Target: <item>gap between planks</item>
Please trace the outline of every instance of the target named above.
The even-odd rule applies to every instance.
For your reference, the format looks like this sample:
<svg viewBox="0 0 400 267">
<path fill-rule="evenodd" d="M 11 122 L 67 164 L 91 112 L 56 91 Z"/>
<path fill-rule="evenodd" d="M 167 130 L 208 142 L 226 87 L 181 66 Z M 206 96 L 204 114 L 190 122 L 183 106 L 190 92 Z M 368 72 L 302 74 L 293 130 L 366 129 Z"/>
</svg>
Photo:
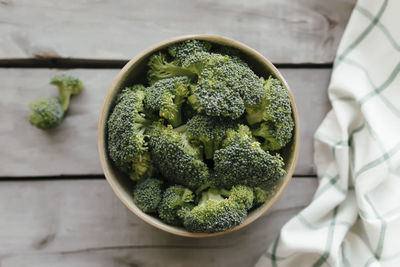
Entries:
<svg viewBox="0 0 400 267">
<path fill-rule="evenodd" d="M 0 68 L 48 68 L 71 69 L 77 68 L 102 69 L 119 69 L 123 67 L 129 60 L 116 60 L 98 59 L 94 60 L 82 59 L 46 58 L 38 59 L 33 58 L 31 59 L 14 59 L 0 60 Z M 280 63 L 278 62 L 273 64 L 278 68 L 283 69 L 293 68 L 298 69 L 302 68 L 313 69 L 331 69 L 333 65 L 333 62 L 325 63 Z"/>
<path fill-rule="evenodd" d="M 95 174 L 93 175 L 64 175 L 56 176 L 52 175 L 48 176 L 30 176 L 8 177 L 1 177 L 0 175 L 0 183 L 3 182 L 11 182 L 9 181 L 15 182 L 36 181 L 47 181 L 68 180 L 101 180 L 106 179 L 104 175 L 100 174 Z M 309 178 L 313 179 L 318 177 L 315 175 L 293 175 L 292 178 L 295 179 L 305 179 Z"/>
</svg>

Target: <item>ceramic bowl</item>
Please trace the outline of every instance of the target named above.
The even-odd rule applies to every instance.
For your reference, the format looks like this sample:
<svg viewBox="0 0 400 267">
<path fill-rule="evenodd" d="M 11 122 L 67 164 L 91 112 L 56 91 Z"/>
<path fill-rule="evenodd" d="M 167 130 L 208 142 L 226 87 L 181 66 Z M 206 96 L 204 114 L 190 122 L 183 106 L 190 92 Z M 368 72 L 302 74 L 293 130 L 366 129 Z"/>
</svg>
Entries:
<svg viewBox="0 0 400 267">
<path fill-rule="evenodd" d="M 237 41 L 222 36 L 205 34 L 191 35 L 172 38 L 150 47 L 132 59 L 126 64 L 115 78 L 110 87 L 107 93 L 100 116 L 98 132 L 98 147 L 101 164 L 106 178 L 115 193 L 122 202 L 135 214 L 146 222 L 164 231 L 181 236 L 192 237 L 206 237 L 226 234 L 235 231 L 248 225 L 254 221 L 267 211 L 277 200 L 283 192 L 289 183 L 294 171 L 298 156 L 299 148 L 299 122 L 297 110 L 292 93 L 287 83 L 284 78 L 271 62 L 255 50 Z M 287 145 L 282 154 L 285 162 L 286 175 L 281 180 L 269 201 L 256 209 L 251 211 L 245 221 L 240 225 L 227 231 L 223 232 L 209 234 L 205 233 L 192 233 L 187 231 L 183 228 L 169 225 L 163 222 L 159 219 L 143 212 L 134 204 L 132 194 L 134 184 L 124 175 L 119 172 L 114 166 L 107 153 L 106 140 L 106 122 L 110 112 L 114 98 L 122 89 L 135 83 L 145 83 L 148 59 L 150 55 L 171 45 L 189 39 L 194 39 L 205 40 L 209 42 L 233 47 L 241 51 L 242 57 L 257 75 L 266 78 L 271 74 L 281 81 L 282 85 L 287 89 L 290 97 L 295 125 L 293 136 L 293 140 Z"/>
</svg>

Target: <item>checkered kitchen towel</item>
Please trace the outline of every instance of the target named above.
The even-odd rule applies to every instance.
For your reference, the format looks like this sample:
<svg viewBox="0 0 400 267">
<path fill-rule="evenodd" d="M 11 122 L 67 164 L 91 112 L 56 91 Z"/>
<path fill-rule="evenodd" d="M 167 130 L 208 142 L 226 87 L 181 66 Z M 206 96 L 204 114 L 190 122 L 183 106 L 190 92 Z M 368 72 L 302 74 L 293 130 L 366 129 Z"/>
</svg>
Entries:
<svg viewBox="0 0 400 267">
<path fill-rule="evenodd" d="M 337 53 L 329 89 L 329 97 L 333 107 L 315 134 L 315 159 L 319 182 L 319 186 L 312 203 L 284 226 L 279 236 L 268 251 L 261 257 L 256 266 L 355 266 L 387 266 L 400 267 L 400 74 L 400 0 L 359 0 L 353 12 Z"/>
</svg>

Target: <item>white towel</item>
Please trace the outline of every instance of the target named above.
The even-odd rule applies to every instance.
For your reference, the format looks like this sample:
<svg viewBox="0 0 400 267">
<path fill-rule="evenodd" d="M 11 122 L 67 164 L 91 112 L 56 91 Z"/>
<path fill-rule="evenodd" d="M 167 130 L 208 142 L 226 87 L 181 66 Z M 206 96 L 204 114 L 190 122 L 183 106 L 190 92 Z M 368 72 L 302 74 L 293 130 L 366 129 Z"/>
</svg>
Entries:
<svg viewBox="0 0 400 267">
<path fill-rule="evenodd" d="M 329 88 L 329 97 L 333 107 L 315 134 L 315 161 L 319 181 L 319 185 L 312 203 L 284 226 L 278 237 L 267 252 L 261 257 L 256 266 L 366 266 L 387 266 L 400 267 L 400 74 L 400 0 L 359 0 L 354 9 L 338 50 Z"/>
</svg>

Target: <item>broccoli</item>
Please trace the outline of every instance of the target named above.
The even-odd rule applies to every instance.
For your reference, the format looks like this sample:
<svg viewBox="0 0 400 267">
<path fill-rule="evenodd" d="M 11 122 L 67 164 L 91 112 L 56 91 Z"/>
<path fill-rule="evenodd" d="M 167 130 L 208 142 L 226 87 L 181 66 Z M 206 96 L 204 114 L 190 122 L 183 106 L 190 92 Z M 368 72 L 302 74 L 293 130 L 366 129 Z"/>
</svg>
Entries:
<svg viewBox="0 0 400 267">
<path fill-rule="evenodd" d="M 253 188 L 254 196 L 254 202 L 253 207 L 256 207 L 261 205 L 267 201 L 270 198 L 272 190 L 266 190 L 260 187 L 255 187 Z"/>
<path fill-rule="evenodd" d="M 159 217 L 164 221 L 169 224 L 174 225 L 181 225 L 181 220 L 178 211 L 182 208 L 193 208 L 194 195 L 192 191 L 180 185 L 175 185 L 167 188 L 163 195 L 162 200 L 158 208 Z"/>
<path fill-rule="evenodd" d="M 158 81 L 146 89 L 145 94 L 145 102 L 148 107 L 153 110 L 158 110 L 160 117 L 167 119 L 170 124 L 175 127 L 180 125 L 182 121 L 181 116 L 181 106 L 185 101 L 189 94 L 189 89 L 190 81 L 187 77 L 177 76 L 178 77 L 169 78 Z"/>
<path fill-rule="evenodd" d="M 59 74 L 59 75 L 54 76 L 52 80 L 51 79 L 51 84 L 56 85 L 59 89 L 60 96 L 61 100 L 61 104 L 65 112 L 69 107 L 70 99 L 70 96 L 78 94 L 82 91 L 83 87 L 83 86 L 82 82 L 78 79 L 74 77 L 63 74 Z"/>
<path fill-rule="evenodd" d="M 284 164 L 283 160 L 279 154 L 272 155 L 267 151 L 261 149 L 260 144 L 252 139 L 250 129 L 244 125 L 240 125 L 237 131 L 227 130 L 227 137 L 224 141 L 221 149 L 216 151 L 214 155 L 214 159 L 216 178 L 213 182 L 218 186 L 229 188 L 235 185 L 244 185 L 252 187 L 260 186 L 264 188 L 270 188 L 282 177 L 285 172 L 283 168 Z"/>
<path fill-rule="evenodd" d="M 156 82 L 163 79 L 170 78 L 178 76 L 185 76 L 192 80 L 196 79 L 196 74 L 189 70 L 179 66 L 177 61 L 168 62 L 166 55 L 160 52 L 160 53 L 152 55 L 149 60 L 148 64 L 149 68 L 148 75 L 148 81 L 150 85 L 154 84 Z"/>
<path fill-rule="evenodd" d="M 168 47 L 168 53 L 172 56 L 174 57 L 178 64 L 180 64 L 190 56 L 197 52 L 209 52 L 212 46 L 209 42 L 198 40 L 188 40 L 175 44 Z"/>
<path fill-rule="evenodd" d="M 150 135 L 149 142 L 150 152 L 153 160 L 158 169 L 167 180 L 172 183 L 180 184 L 194 190 L 208 182 L 209 172 L 207 165 L 201 160 L 202 156 L 200 150 L 187 142 L 186 134 L 173 129 L 171 126 L 166 127 L 159 123 L 154 123 Z"/>
<path fill-rule="evenodd" d="M 229 193 L 229 197 L 233 200 L 237 202 L 243 208 L 247 210 L 249 210 L 253 205 L 254 199 L 255 201 L 255 196 L 252 188 L 245 186 L 239 185 L 237 186 L 233 186 Z"/>
<path fill-rule="evenodd" d="M 283 159 L 280 155 L 281 149 L 291 141 L 294 124 L 291 107 L 291 101 L 285 88 L 272 76 L 267 79 L 258 77 L 249 66 L 238 50 L 228 47 L 199 40 L 186 40 L 172 45 L 149 56 L 147 75 L 148 86 L 137 84 L 122 90 L 116 97 L 107 122 L 107 138 L 108 154 L 116 168 L 135 181 L 133 200 L 140 209 L 157 217 L 165 223 L 176 226 L 181 226 L 192 232 L 214 233 L 228 230 L 240 224 L 246 219 L 248 212 L 260 206 L 273 196 L 285 171 Z"/>
<path fill-rule="evenodd" d="M 215 151 L 221 147 L 222 141 L 225 136 L 228 129 L 236 129 L 237 127 L 236 122 L 229 120 L 224 120 L 220 118 L 197 114 L 190 119 L 186 124 L 187 130 L 187 134 L 190 142 L 197 145 L 201 144 L 204 149 L 205 159 L 212 159 Z"/>
<path fill-rule="evenodd" d="M 38 128 L 45 130 L 56 127 L 61 123 L 69 107 L 70 99 L 71 95 L 79 94 L 82 90 L 83 86 L 82 82 L 78 79 L 74 77 L 63 74 L 58 75 L 54 76 L 50 83 L 57 86 L 59 89 L 60 99 L 56 97 L 44 97 L 32 102 L 30 105 L 30 110 L 29 119 L 30 123 Z"/>
<path fill-rule="evenodd" d="M 163 194 L 162 189 L 163 181 L 158 179 L 153 178 L 149 178 L 140 181 L 136 186 L 133 194 L 133 198 L 134 202 L 140 210 L 146 213 L 156 213 Z"/>
<path fill-rule="evenodd" d="M 146 131 L 152 122 L 145 118 L 143 100 L 145 96 L 143 85 L 136 85 L 125 89 L 117 97 L 114 108 L 107 122 L 108 144 L 109 155 L 115 164 L 124 172 L 130 175 L 131 179 L 136 181 L 143 177 L 151 175 L 153 170 L 146 140 Z"/>
<path fill-rule="evenodd" d="M 242 223 L 247 216 L 247 209 L 250 208 L 254 198 L 252 190 L 244 186 L 242 187 L 234 187 L 227 195 L 226 190 L 221 190 L 214 188 L 212 188 L 207 191 L 203 192 L 200 200 L 197 206 L 190 210 L 187 209 L 181 212 L 181 217 L 183 217 L 183 222 L 186 229 L 191 232 L 201 232 L 210 233 L 226 231 Z M 229 198 L 225 198 L 228 194 Z"/>
<path fill-rule="evenodd" d="M 247 107 L 246 109 L 247 113 L 246 118 L 249 125 L 253 125 L 259 123 L 256 128 L 253 129 L 253 135 L 263 138 L 262 148 L 265 150 L 278 150 L 285 146 L 291 139 L 294 126 L 290 100 L 288 93 L 278 80 L 270 76 L 268 80 L 260 79 L 264 88 L 264 95 L 261 103 L 257 105 Z"/>
<path fill-rule="evenodd" d="M 150 69 L 149 73 L 150 81 L 151 82 L 157 79 L 163 79 L 178 76 L 186 76 L 193 81 L 197 76 L 197 84 L 191 86 L 192 90 L 192 94 L 188 99 L 190 104 L 199 112 L 203 112 L 211 116 L 222 116 L 237 120 L 244 112 L 246 106 L 253 106 L 260 103 L 263 95 L 263 88 L 262 84 L 255 73 L 245 64 L 240 63 L 237 59 L 233 59 L 228 56 L 215 53 L 203 52 L 197 52 L 185 58 L 181 65 L 174 61 L 168 62 L 165 55 L 161 54 L 155 55 L 150 59 L 149 64 Z"/>
<path fill-rule="evenodd" d="M 282 148 L 291 141 L 294 124 L 293 120 L 291 116 L 287 116 L 284 120 L 279 123 L 274 123 L 270 121 L 263 122 L 256 128 L 252 130 L 253 135 L 258 137 L 262 137 L 264 141 L 261 143 L 261 148 L 267 151 L 268 150 L 274 151 Z"/>
<path fill-rule="evenodd" d="M 43 97 L 33 102 L 29 105 L 31 110 L 29 116 L 29 120 L 31 124 L 39 128 L 44 130 L 56 127 L 62 122 L 64 115 L 64 111 L 60 101 L 57 97 Z"/>
</svg>

